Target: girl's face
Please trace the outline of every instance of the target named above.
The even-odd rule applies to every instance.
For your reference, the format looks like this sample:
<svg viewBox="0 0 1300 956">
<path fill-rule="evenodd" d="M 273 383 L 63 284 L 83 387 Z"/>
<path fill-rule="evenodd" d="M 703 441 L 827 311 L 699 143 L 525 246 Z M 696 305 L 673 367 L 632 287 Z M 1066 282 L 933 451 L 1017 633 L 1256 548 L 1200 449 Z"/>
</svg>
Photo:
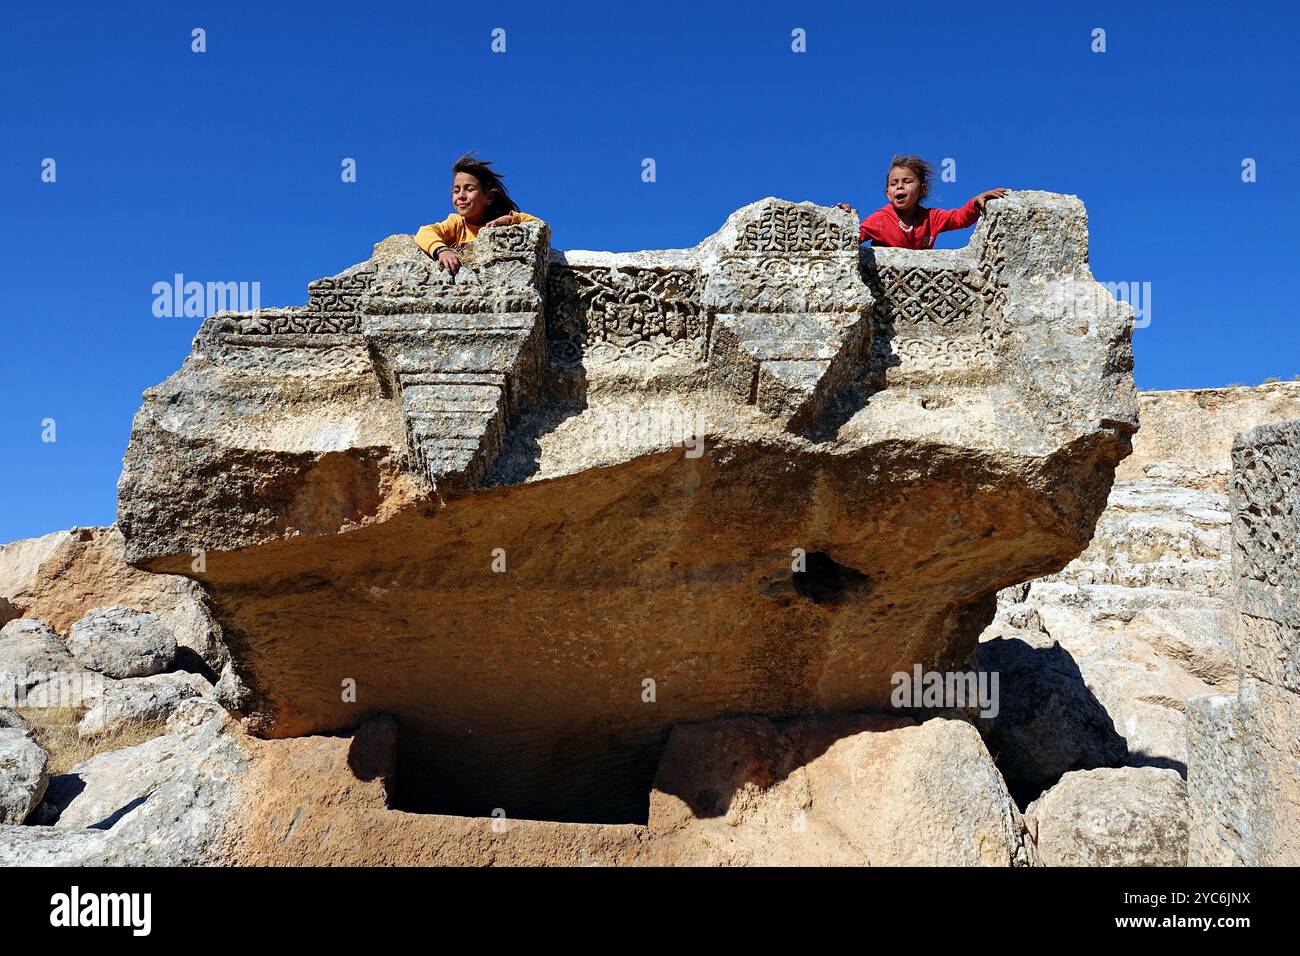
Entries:
<svg viewBox="0 0 1300 956">
<path fill-rule="evenodd" d="M 482 189 L 477 178 L 466 172 L 457 172 L 454 177 L 451 196 L 455 211 L 470 223 L 479 224 L 485 219 L 490 203 L 491 196 Z"/>
<path fill-rule="evenodd" d="M 918 205 L 920 199 L 921 185 L 917 176 L 911 169 L 904 167 L 894 167 L 889 172 L 885 194 L 891 205 L 898 211 L 909 211 Z"/>
</svg>

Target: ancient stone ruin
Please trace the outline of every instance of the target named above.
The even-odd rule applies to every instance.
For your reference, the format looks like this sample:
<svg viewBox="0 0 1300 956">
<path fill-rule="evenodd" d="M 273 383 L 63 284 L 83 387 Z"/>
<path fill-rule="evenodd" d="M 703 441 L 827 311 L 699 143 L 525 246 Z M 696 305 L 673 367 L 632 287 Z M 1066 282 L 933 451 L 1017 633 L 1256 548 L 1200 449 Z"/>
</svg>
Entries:
<svg viewBox="0 0 1300 956">
<path fill-rule="evenodd" d="M 768 198 L 735 212 L 719 231 L 691 249 L 620 254 L 551 251 L 543 224 L 490 229 L 468 248 L 454 281 L 403 235 L 384 240 L 370 260 L 310 285 L 307 305 L 208 318 L 183 369 L 144 395 L 119 483 L 119 522 L 130 564 L 200 581 L 226 638 L 247 729 L 276 739 L 354 728 L 373 715 L 393 715 L 399 728 L 395 804 L 409 809 L 554 820 L 645 823 L 655 770 L 673 726 L 741 714 L 776 720 L 888 707 L 894 673 L 966 668 L 1001 588 L 1060 570 L 1086 546 L 1137 423 L 1127 314 L 1088 272 L 1086 212 L 1077 198 L 1023 191 L 991 205 L 968 247 L 957 251 L 858 250 L 853 217 L 835 209 Z"/>
<path fill-rule="evenodd" d="M 1300 420 L 1261 426 L 1238 436 L 1232 449 L 1232 557 L 1238 616 L 1234 632 L 1239 659 L 1237 693 L 1199 697 L 1189 709 L 1189 751 L 1188 784 L 1191 822 L 1190 865 L 1300 865 L 1300 733 L 1296 732 L 1300 707 L 1300 567 L 1296 559 L 1300 535 Z"/>
</svg>

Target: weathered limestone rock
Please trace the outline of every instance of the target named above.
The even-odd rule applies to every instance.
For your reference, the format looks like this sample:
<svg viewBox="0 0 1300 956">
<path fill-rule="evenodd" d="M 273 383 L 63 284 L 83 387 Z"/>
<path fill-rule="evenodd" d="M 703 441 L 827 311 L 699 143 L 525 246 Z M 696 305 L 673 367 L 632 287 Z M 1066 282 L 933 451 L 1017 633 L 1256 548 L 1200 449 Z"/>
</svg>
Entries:
<svg viewBox="0 0 1300 956">
<path fill-rule="evenodd" d="M 100 687 L 103 678 L 87 669 L 74 659 L 61 638 L 42 621 L 23 618 L 10 621 L 0 629 L 0 704 L 15 706 L 29 706 L 78 707 Z"/>
<path fill-rule="evenodd" d="M 1186 866 L 1188 845 L 1188 812 L 1186 783 L 1175 770 L 1150 767 L 1122 767 L 1070 772 L 1026 809 L 1025 820 L 1044 866 Z"/>
<path fill-rule="evenodd" d="M 825 865 L 852 864 L 1037 865 L 1035 848 L 977 732 L 966 722 L 936 718 L 919 725 L 895 715 L 851 715 L 780 723 L 745 717 L 677 728 L 657 779 L 649 825 L 557 823 L 511 818 L 502 809 L 479 818 L 404 812 L 389 806 L 399 729 L 390 718 L 373 718 L 351 735 L 260 740 L 233 733 L 232 725 L 208 698 L 193 698 L 172 715 L 165 737 L 99 756 L 54 779 L 32 826 L 0 826 L 0 865 L 597 865 L 620 866 L 711 863 Z"/>
<path fill-rule="evenodd" d="M 263 741 L 239 736 L 209 700 L 189 700 L 169 721 L 168 735 L 96 758 L 55 779 L 43 807 L 54 825 L 0 826 L 0 866 L 173 865 L 307 866 L 454 865 L 458 866 L 631 865 L 644 861 L 648 835 L 645 826 L 551 823 L 496 817 L 473 818 L 399 812 L 388 807 L 387 782 L 392 772 L 395 747 L 391 720 L 375 719 L 350 736 Z"/>
<path fill-rule="evenodd" d="M 657 777 L 648 826 L 553 823 L 496 817 L 474 818 L 400 812 L 388 807 L 386 783 L 393 770 L 390 730 L 371 721 L 353 739 L 316 737 L 250 742 L 252 761 L 232 810 L 228 861 L 242 865 L 776 865 L 898 864 L 1021 865 L 1037 862 L 1020 818 L 974 729 L 962 722 L 937 719 L 921 725 L 892 715 L 857 715 L 776 724 L 761 718 L 735 718 L 675 728 Z"/>
<path fill-rule="evenodd" d="M 1028 865 L 1035 859 L 1020 816 L 977 731 L 967 722 L 937 718 L 921 724 L 890 715 L 850 715 L 775 723 L 753 716 L 675 727 L 660 765 L 650 803 L 651 858 L 655 863 L 677 865 Z"/>
<path fill-rule="evenodd" d="M 1226 491 L 1232 471 L 1232 449 L 1237 434 L 1259 426 L 1300 417 L 1300 382 L 1290 381 L 1251 386 L 1142 392 L 1140 396 L 1141 436 L 1134 441 L 1133 455 L 1116 468 L 1117 486 L 1142 478 L 1172 482 L 1183 488 Z"/>
<path fill-rule="evenodd" d="M 110 865 L 116 862 L 113 852 L 115 844 L 109 831 L 94 829 L 63 831 L 41 826 L 0 825 L 0 866 L 7 867 L 77 866 Z"/>
<path fill-rule="evenodd" d="M 1058 643 L 1074 660 L 1089 690 L 1103 706 L 1128 744 L 1128 764 L 1168 767 L 1187 773 L 1187 707 L 1197 697 L 1234 691 L 1237 675 L 1228 493 L 1232 440 L 1238 431 L 1300 415 L 1300 383 L 1276 383 L 1257 387 L 1151 392 L 1140 395 L 1142 428 L 1134 440 L 1134 454 L 1120 465 L 1110 498 L 1087 550 L 1058 574 L 1035 581 L 1021 594 L 1003 596 L 999 614 L 980 639 L 1013 638 L 1039 648 Z"/>
<path fill-rule="evenodd" d="M 967 250 L 869 250 L 855 259 L 851 217 L 837 210 L 767 199 L 736 212 L 717 234 L 692 249 L 634 253 L 548 252 L 546 229 L 535 224 L 489 230 L 468 247 L 454 281 L 401 236 L 383 241 L 370 261 L 312 285 L 307 306 L 209 318 L 182 370 L 144 395 L 119 483 L 119 515 L 128 560 L 140 568 L 202 579 L 233 653 L 249 728 L 269 738 L 325 732 L 390 712 L 401 726 L 397 805 L 463 813 L 610 821 L 642 820 L 658 756 L 673 726 L 741 712 L 778 717 L 887 707 L 896 671 L 964 669 L 1000 587 L 1059 570 L 1085 546 L 1136 423 L 1127 315 L 1088 273 L 1086 213 L 1075 198 L 1027 191 L 994 203 Z M 194 550 L 206 553 L 205 572 L 190 569 Z"/>
<path fill-rule="evenodd" d="M 224 714 L 208 711 L 208 719 L 196 723 L 183 714 L 169 724 L 169 733 L 133 747 L 103 753 L 51 779 L 42 810 L 57 818 L 52 826 L 26 826 L 20 832 L 0 827 L 0 863 L 11 865 L 209 865 L 223 862 L 224 842 L 232 824 L 232 806 L 240 780 L 248 768 L 248 755 Z"/>
<path fill-rule="evenodd" d="M 42 621 L 24 618 L 11 621 L 0 629 L 0 671 L 14 675 L 27 673 L 43 674 L 65 668 L 85 669 L 73 659 L 65 644 L 53 630 Z"/>
<path fill-rule="evenodd" d="M 730 390 L 739 401 L 758 406 L 774 418 L 799 429 L 812 425 L 840 389 L 850 384 L 870 345 L 873 298 L 859 274 L 857 226 L 849 216 L 820 214 L 802 206 L 774 205 L 766 217 L 733 217 L 712 244 L 721 250 L 716 269 L 708 269 L 701 302 L 712 323 L 708 355 L 709 379 Z"/>
<path fill-rule="evenodd" d="M 125 563 L 123 535 L 115 527 L 81 528 L 0 545 L 0 598 L 9 603 L 12 617 L 29 617 L 44 621 L 65 637 L 73 623 L 95 608 L 119 604 L 156 615 L 175 637 L 179 646 L 190 651 L 217 672 L 228 659 L 219 627 L 213 618 L 201 584 L 202 574 L 197 572 L 195 580 L 173 575 L 159 575 L 136 569 Z M 0 615 L 0 625 L 8 620 Z"/>
<path fill-rule="evenodd" d="M 32 587 L 39 574 L 41 567 L 73 538 L 73 532 L 60 531 L 34 538 L 21 540 L 0 545 L 0 626 L 12 619 L 23 616 L 22 601 L 16 597 Z M 32 617 L 42 617 L 40 613 L 32 613 Z"/>
<path fill-rule="evenodd" d="M 1214 695 L 1192 702 L 1189 728 L 1190 862 L 1194 865 L 1300 865 L 1300 561 L 1300 421 L 1261 426 L 1239 435 L 1233 446 L 1232 496 L 1232 563 L 1235 576 L 1238 618 L 1235 633 L 1241 667 L 1236 695 Z"/>
<path fill-rule="evenodd" d="M 47 788 L 48 755 L 36 742 L 22 718 L 10 710 L 0 707 L 0 825 L 20 825 L 40 802 Z"/>
<path fill-rule="evenodd" d="M 202 695 L 209 686 L 199 675 L 177 672 L 108 682 L 93 700 L 93 704 L 78 724 L 78 733 L 82 736 L 101 734 L 132 722 L 160 722 L 166 720 L 186 701 Z"/>
<path fill-rule="evenodd" d="M 153 615 L 120 605 L 92 609 L 71 626 L 67 645 L 75 658 L 84 666 L 115 679 L 150 676 L 164 672 L 175 663 L 177 645 L 174 635 Z"/>
</svg>

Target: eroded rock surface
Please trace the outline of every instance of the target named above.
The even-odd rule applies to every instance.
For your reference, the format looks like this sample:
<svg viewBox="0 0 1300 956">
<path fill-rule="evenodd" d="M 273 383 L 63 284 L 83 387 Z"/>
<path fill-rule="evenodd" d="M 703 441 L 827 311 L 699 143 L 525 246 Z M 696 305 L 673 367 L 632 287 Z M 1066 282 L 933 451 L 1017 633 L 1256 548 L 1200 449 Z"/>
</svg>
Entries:
<svg viewBox="0 0 1300 956">
<path fill-rule="evenodd" d="M 16 706 L 80 707 L 102 682 L 102 678 L 76 661 L 58 634 L 42 621 L 28 618 L 11 620 L 0 629 L 0 703 Z"/>
<path fill-rule="evenodd" d="M 986 739 L 1011 792 L 1021 806 L 1028 803 L 1071 771 L 1120 766 L 1128 755 L 1125 739 L 1116 732 L 1109 715 L 1087 687 L 1073 658 L 1059 645 L 1035 646 L 1015 638 L 991 640 L 980 645 L 979 669 L 999 674 L 1000 709 L 984 726 Z"/>
<path fill-rule="evenodd" d="M 248 768 L 248 753 L 233 725 L 214 704 L 194 700 L 189 710 L 179 709 L 168 722 L 168 733 L 132 747 L 102 753 L 51 780 L 38 814 L 48 825 L 0 828 L 0 865 L 119 865 L 142 866 L 214 865 L 226 861 L 227 835 L 234 823 L 233 808 L 239 785 Z"/>
<path fill-rule="evenodd" d="M 1001 587 L 1059 570 L 1085 547 L 1136 424 L 1127 315 L 1088 273 L 1086 213 L 1075 198 L 1026 191 L 993 203 L 967 250 L 857 250 L 852 218 L 841 211 L 768 199 L 737 211 L 718 233 L 692 249 L 622 254 L 548 251 L 546 227 L 533 224 L 484 231 L 453 281 L 403 236 L 383 241 L 370 261 L 311 285 L 308 305 L 206 320 L 182 370 L 144 395 L 119 483 L 119 522 L 130 563 L 203 581 L 246 688 L 248 727 L 266 737 L 290 737 L 357 725 L 367 714 L 393 713 L 401 727 L 398 804 L 454 812 L 608 821 L 644 820 L 654 767 L 672 726 L 743 712 L 773 717 L 887 707 L 894 672 L 963 669 Z"/>
<path fill-rule="evenodd" d="M 47 788 L 48 755 L 36 742 L 26 723 L 21 716 L 6 708 L 0 708 L 0 825 L 21 824 L 40 802 Z"/>
<path fill-rule="evenodd" d="M 73 624 L 70 630 L 67 645 L 72 654 L 83 666 L 115 679 L 147 677 L 163 673 L 174 664 L 177 648 L 176 638 L 156 616 L 121 605 L 114 605 L 92 610 Z"/>
<path fill-rule="evenodd" d="M 938 718 L 920 724 L 890 715 L 850 715 L 775 723 L 759 717 L 734 718 L 675 728 L 658 769 L 650 804 L 651 859 L 666 865 L 744 865 L 997 866 L 1032 865 L 1037 859 L 1019 813 L 975 728 L 963 721 Z"/>
<path fill-rule="evenodd" d="M 115 526 L 74 529 L 0 545 L 0 598 L 9 608 L 9 616 L 39 619 L 65 637 L 74 623 L 93 609 L 119 604 L 156 615 L 176 639 L 178 645 L 212 669 L 219 672 L 227 658 L 219 627 L 214 621 L 202 584 L 181 576 L 154 574 L 126 564 L 122 534 Z M 6 620 L 0 607 L 0 625 Z"/>
<path fill-rule="evenodd" d="M 176 672 L 107 682 L 93 698 L 90 707 L 78 724 L 78 734 L 88 736 L 122 728 L 127 724 L 161 722 L 167 720 L 184 702 L 211 692 L 211 686 L 199 675 L 181 672 Z"/>
<path fill-rule="evenodd" d="M 1026 809 L 1025 818 L 1043 863 L 1049 866 L 1149 866 L 1180 867 L 1186 865 L 1188 853 L 1188 815 L 1187 788 L 1183 779 L 1175 770 L 1150 767 L 1124 767 L 1070 772 Z"/>
</svg>

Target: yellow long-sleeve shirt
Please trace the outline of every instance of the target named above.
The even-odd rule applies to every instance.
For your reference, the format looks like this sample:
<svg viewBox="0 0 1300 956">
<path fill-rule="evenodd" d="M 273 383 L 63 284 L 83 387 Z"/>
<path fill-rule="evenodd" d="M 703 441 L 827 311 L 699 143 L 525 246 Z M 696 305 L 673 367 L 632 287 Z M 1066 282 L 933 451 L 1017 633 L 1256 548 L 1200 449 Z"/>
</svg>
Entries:
<svg viewBox="0 0 1300 956">
<path fill-rule="evenodd" d="M 475 239 L 483 225 L 471 225 L 459 214 L 453 213 L 441 222 L 425 225 L 420 228 L 415 237 L 417 244 L 428 254 L 435 257 L 445 248 L 455 248 Z M 541 220 L 532 215 L 514 211 L 511 215 L 511 225 Z"/>
</svg>

